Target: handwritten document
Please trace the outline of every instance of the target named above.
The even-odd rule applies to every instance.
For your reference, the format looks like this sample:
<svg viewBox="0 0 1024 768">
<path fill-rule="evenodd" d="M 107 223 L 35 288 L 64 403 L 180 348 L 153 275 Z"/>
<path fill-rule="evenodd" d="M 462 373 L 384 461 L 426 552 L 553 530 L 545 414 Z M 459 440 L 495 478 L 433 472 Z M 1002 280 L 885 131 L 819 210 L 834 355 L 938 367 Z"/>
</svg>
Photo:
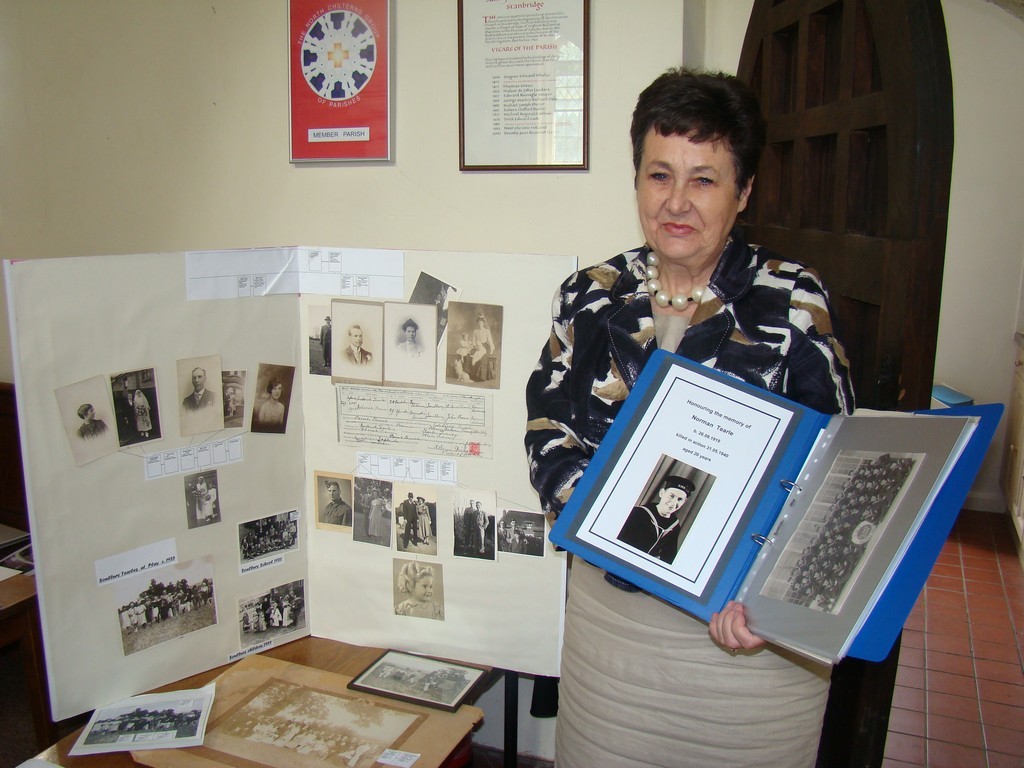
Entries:
<svg viewBox="0 0 1024 768">
<path fill-rule="evenodd" d="M 491 458 L 493 450 L 492 400 L 490 395 L 457 394 L 375 387 L 337 386 L 338 439 L 342 444 L 377 448 L 400 452 L 423 453 L 446 456 Z"/>
</svg>

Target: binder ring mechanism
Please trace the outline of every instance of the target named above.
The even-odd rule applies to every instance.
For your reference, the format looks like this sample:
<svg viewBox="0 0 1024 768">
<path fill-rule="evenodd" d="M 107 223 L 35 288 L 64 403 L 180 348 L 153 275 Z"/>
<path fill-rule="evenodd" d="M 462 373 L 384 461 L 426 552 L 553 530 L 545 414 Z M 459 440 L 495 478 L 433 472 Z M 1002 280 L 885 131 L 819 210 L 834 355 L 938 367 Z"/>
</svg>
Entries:
<svg viewBox="0 0 1024 768">
<path fill-rule="evenodd" d="M 751 534 L 751 538 L 757 545 L 762 547 L 766 545 L 772 545 L 772 540 L 766 536 L 762 534 Z"/>
<path fill-rule="evenodd" d="M 788 492 L 792 493 L 794 490 L 798 493 L 802 492 L 803 488 L 795 482 L 791 480 L 780 480 L 780 485 Z"/>
</svg>

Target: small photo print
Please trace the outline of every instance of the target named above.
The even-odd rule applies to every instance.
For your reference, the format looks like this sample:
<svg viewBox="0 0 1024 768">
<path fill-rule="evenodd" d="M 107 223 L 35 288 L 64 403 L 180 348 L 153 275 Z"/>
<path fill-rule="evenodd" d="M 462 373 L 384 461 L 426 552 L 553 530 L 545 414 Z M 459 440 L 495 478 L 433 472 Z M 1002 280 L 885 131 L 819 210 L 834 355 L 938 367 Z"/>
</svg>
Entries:
<svg viewBox="0 0 1024 768">
<path fill-rule="evenodd" d="M 298 522 L 299 514 L 297 510 L 290 511 L 253 520 L 239 524 L 238 531 L 240 558 L 243 564 L 258 560 L 262 560 L 287 553 L 298 549 Z"/>
<path fill-rule="evenodd" d="M 349 683 L 349 688 L 374 694 L 450 711 L 456 710 L 487 673 L 486 669 L 433 658 L 389 650 Z"/>
<path fill-rule="evenodd" d="M 496 559 L 495 518 L 496 495 L 494 491 L 475 490 L 461 490 L 454 495 L 453 517 L 453 535 L 454 543 L 453 552 L 454 556 L 493 561 Z"/>
<path fill-rule="evenodd" d="M 251 431 L 258 433 L 272 433 L 283 434 L 286 430 L 288 415 L 288 408 L 292 391 L 295 370 L 294 366 L 278 365 L 259 363 L 256 385 L 256 396 L 253 402 Z"/>
<path fill-rule="evenodd" d="M 390 548 L 393 512 L 393 484 L 389 481 L 356 476 L 354 480 L 354 501 L 353 540 Z"/>
<path fill-rule="evenodd" d="M 543 557 L 545 553 L 545 519 L 543 514 L 539 513 L 505 509 L 499 514 L 496 533 L 498 552 Z"/>
<path fill-rule="evenodd" d="M 179 411 L 181 435 L 186 436 L 222 430 L 224 426 L 224 420 L 222 404 L 222 384 L 221 361 L 219 356 L 208 356 L 177 360 L 177 374 L 180 403 Z"/>
<path fill-rule="evenodd" d="M 242 370 L 222 371 L 222 382 L 224 406 L 224 428 L 244 428 L 244 423 L 246 380 L 246 371 Z"/>
<path fill-rule="evenodd" d="M 414 287 L 409 299 L 409 304 L 433 304 L 437 309 L 436 339 L 439 345 L 441 341 L 448 322 L 448 311 L 449 301 L 457 296 L 459 289 L 427 273 L 421 272 Z"/>
<path fill-rule="evenodd" d="M 386 303 L 384 307 L 384 325 L 389 345 L 385 351 L 384 383 L 412 386 L 435 388 L 437 380 L 436 321 L 434 305 Z"/>
<path fill-rule="evenodd" d="M 332 331 L 332 381 L 371 384 L 383 384 L 383 304 L 379 303 L 334 299 L 331 303 Z"/>
<path fill-rule="evenodd" d="M 332 369 L 332 318 L 329 304 L 309 307 L 309 336 L 308 340 L 309 372 L 312 375 L 330 376 Z"/>
<path fill-rule="evenodd" d="M 314 474 L 318 514 L 316 523 L 317 527 L 328 528 L 341 528 L 351 531 L 353 523 L 353 485 L 351 476 L 317 471 Z"/>
<path fill-rule="evenodd" d="M 672 563 L 699 514 L 700 507 L 710 491 L 715 478 L 707 473 L 667 455 L 662 455 L 635 504 L 624 520 L 616 538 L 624 545 L 666 563 Z"/>
<path fill-rule="evenodd" d="M 118 436 L 114 427 L 115 417 L 110 404 L 110 398 L 104 377 L 96 376 L 55 390 L 60 415 L 74 460 L 79 467 L 98 458 L 115 453 L 119 450 Z"/>
<path fill-rule="evenodd" d="M 201 558 L 156 569 L 148 569 L 138 575 L 119 580 L 113 586 L 121 635 L 123 654 L 127 656 L 217 623 L 215 600 L 213 556 Z"/>
<path fill-rule="evenodd" d="M 395 499 L 403 499 L 395 506 L 395 532 L 396 548 L 400 553 L 429 555 L 434 556 L 438 555 L 437 534 L 437 512 L 436 487 L 429 485 L 416 486 L 396 485 L 395 490 Z"/>
<path fill-rule="evenodd" d="M 244 650 L 250 647 L 302 629 L 306 626 L 304 587 L 304 580 L 299 580 L 280 585 L 269 590 L 240 600 L 238 607 L 238 615 L 240 638 L 240 647 Z"/>
<path fill-rule="evenodd" d="M 154 368 L 148 368 L 119 373 L 111 376 L 110 381 L 113 398 L 119 444 L 123 447 L 159 439 L 161 434 L 155 372 Z"/>
<path fill-rule="evenodd" d="M 184 479 L 184 493 L 188 528 L 190 529 L 221 522 L 220 500 L 218 494 L 217 470 L 208 470 L 203 472 L 186 475 Z"/>
<path fill-rule="evenodd" d="M 446 381 L 451 384 L 494 389 L 498 389 L 500 384 L 503 306 L 497 305 L 457 302 L 450 302 L 446 358 Z"/>
<path fill-rule="evenodd" d="M 925 454 L 843 450 L 835 458 L 826 483 L 821 484 L 809 508 L 763 586 L 760 594 L 829 614 L 839 614 L 856 582 L 855 576 L 867 561 L 879 540 L 878 533 L 885 529 L 925 457 Z"/>
<path fill-rule="evenodd" d="M 443 621 L 445 617 L 444 605 L 443 572 L 441 563 L 395 559 L 393 563 L 394 579 L 394 611 L 396 615 L 438 620 Z"/>
</svg>

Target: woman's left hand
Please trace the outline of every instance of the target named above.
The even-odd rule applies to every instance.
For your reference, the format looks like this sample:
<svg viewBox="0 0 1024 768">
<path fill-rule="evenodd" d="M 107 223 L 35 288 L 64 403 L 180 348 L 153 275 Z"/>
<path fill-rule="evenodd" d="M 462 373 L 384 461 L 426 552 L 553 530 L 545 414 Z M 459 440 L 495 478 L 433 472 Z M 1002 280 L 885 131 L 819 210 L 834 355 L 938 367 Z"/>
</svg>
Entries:
<svg viewBox="0 0 1024 768">
<path fill-rule="evenodd" d="M 740 650 L 752 650 L 765 646 L 765 641 L 752 633 L 747 627 L 743 605 L 730 600 L 720 612 L 713 613 L 710 620 L 709 633 L 713 640 L 720 645 L 733 652 Z"/>
</svg>

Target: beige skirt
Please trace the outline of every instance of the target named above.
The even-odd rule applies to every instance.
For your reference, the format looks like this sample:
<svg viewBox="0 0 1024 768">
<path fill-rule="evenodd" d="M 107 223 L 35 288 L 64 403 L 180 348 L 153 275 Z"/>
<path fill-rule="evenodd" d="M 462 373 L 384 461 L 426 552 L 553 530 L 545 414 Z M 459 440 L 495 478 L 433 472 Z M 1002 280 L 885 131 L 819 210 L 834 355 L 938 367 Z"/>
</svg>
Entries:
<svg viewBox="0 0 1024 768">
<path fill-rule="evenodd" d="M 603 572 L 576 558 L 572 565 L 566 614 L 556 734 L 556 768 L 734 767 L 807 768 L 814 766 L 831 669 L 770 646 L 755 652 L 732 654 L 713 643 L 704 623 L 645 593 L 628 593 L 605 582 Z"/>
</svg>

